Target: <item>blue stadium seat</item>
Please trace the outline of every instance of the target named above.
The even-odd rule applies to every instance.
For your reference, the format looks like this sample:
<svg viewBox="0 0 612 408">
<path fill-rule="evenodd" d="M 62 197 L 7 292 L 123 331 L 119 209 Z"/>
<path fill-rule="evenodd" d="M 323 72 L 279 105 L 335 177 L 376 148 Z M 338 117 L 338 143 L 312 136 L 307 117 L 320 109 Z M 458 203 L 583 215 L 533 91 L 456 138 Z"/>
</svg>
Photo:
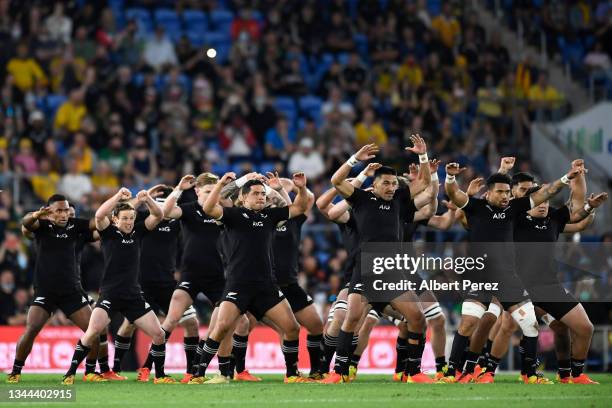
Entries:
<svg viewBox="0 0 612 408">
<path fill-rule="evenodd" d="M 282 96 L 277 96 L 274 101 L 274 105 L 275 109 L 289 116 L 295 117 L 297 114 L 297 108 L 294 99 L 290 97 Z"/>
<path fill-rule="evenodd" d="M 149 33 L 153 31 L 153 22 L 149 13 L 147 9 L 141 8 L 130 8 L 125 10 L 125 16 L 126 20 L 136 20 L 139 27 L 145 31 L 145 32 Z"/>
<path fill-rule="evenodd" d="M 154 10 L 154 13 L 155 21 L 158 22 L 166 21 L 179 22 L 179 18 L 178 15 L 175 10 L 171 9 L 161 8 Z"/>
<path fill-rule="evenodd" d="M 196 47 L 202 47 L 206 42 L 205 33 L 198 30 L 192 30 L 185 33 L 189 39 L 192 45 Z"/>
<path fill-rule="evenodd" d="M 175 42 L 179 40 L 182 34 L 182 29 L 180 20 L 177 14 L 174 10 L 161 8 L 154 11 L 155 23 L 161 26 L 165 29 L 167 35 L 171 40 Z"/>
<path fill-rule="evenodd" d="M 232 12 L 228 10 L 223 10 L 217 9 L 210 12 L 210 20 L 215 30 L 224 30 L 228 29 L 232 22 L 234 18 L 234 16 Z"/>
<path fill-rule="evenodd" d="M 208 23 L 207 18 L 205 13 L 199 10 L 185 10 L 182 15 L 186 30 L 190 32 L 193 31 L 200 31 L 204 32 L 207 31 Z"/>
<path fill-rule="evenodd" d="M 258 168 L 259 173 L 264 174 L 264 175 L 268 172 L 273 172 L 276 164 L 273 162 L 262 162 L 259 166 L 259 170 Z"/>
<path fill-rule="evenodd" d="M 350 57 L 350 54 L 348 53 L 339 53 L 337 56 L 337 60 L 342 66 L 346 65 Z"/>
<path fill-rule="evenodd" d="M 230 167 L 226 164 L 220 163 L 216 163 L 212 165 L 212 172 L 217 175 L 221 175 L 220 176 L 226 173 L 230 170 Z"/>
<path fill-rule="evenodd" d="M 299 107 L 301 112 L 303 116 L 308 116 L 312 118 L 316 123 L 319 127 L 322 123 L 321 107 L 324 102 L 318 97 L 310 95 L 299 98 Z"/>
<path fill-rule="evenodd" d="M 55 114 L 58 109 L 67 99 L 66 95 L 60 94 L 49 94 L 46 98 L 45 103 L 46 107 L 45 108 L 47 115 L 47 117 L 54 118 Z"/>
</svg>

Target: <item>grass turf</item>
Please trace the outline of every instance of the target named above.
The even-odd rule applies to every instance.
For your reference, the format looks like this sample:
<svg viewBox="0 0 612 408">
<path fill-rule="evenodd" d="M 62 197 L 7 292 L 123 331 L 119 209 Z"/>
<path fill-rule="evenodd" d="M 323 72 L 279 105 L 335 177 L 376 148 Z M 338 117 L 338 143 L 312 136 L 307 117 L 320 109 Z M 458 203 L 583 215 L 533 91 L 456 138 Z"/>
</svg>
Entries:
<svg viewBox="0 0 612 408">
<path fill-rule="evenodd" d="M 337 406 L 355 407 L 422 406 L 450 406 L 490 407 L 496 404 L 504 407 L 612 407 L 612 374 L 595 374 L 590 376 L 602 384 L 593 386 L 556 384 L 552 385 L 524 385 L 517 382 L 516 375 L 496 375 L 496 384 L 490 385 L 433 384 L 423 385 L 393 383 L 389 375 L 361 375 L 355 383 L 330 385 L 318 384 L 282 384 L 282 375 L 263 375 L 264 382 L 258 383 L 234 383 L 223 385 L 146 384 L 135 383 L 135 373 L 127 373 L 129 380 L 124 382 L 96 383 L 83 383 L 80 375 L 72 388 L 76 390 L 76 401 L 65 403 L 56 402 L 0 403 L 0 407 L 32 406 L 73 407 L 187 407 L 192 406 L 223 407 L 314 407 Z M 8 388 L 43 387 L 60 388 L 61 374 L 29 374 L 25 373 L 19 385 L 0 383 L 0 395 L 5 396 Z M 549 378 L 555 377 L 552 373 L 546 373 Z"/>
</svg>

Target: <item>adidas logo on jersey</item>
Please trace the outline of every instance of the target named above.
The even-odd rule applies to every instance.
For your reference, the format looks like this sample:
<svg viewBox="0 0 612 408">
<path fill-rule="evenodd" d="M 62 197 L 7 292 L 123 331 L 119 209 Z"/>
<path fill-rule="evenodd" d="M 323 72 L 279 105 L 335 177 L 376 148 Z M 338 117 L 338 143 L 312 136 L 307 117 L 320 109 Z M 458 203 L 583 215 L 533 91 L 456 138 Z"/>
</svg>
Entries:
<svg viewBox="0 0 612 408">
<path fill-rule="evenodd" d="M 228 295 L 227 293 L 226 298 L 234 300 L 236 300 L 236 295 L 239 293 L 235 292 L 228 292 Z"/>
<path fill-rule="evenodd" d="M 110 307 L 111 303 L 111 302 L 107 300 L 104 300 L 101 302 L 101 306 L 106 307 Z"/>
<path fill-rule="evenodd" d="M 145 308 L 150 308 L 150 304 L 149 303 L 145 301 Z"/>
<path fill-rule="evenodd" d="M 68 225 L 67 225 L 66 229 L 69 230 L 73 228 L 74 226 L 74 224 L 70 224 Z"/>
<path fill-rule="evenodd" d="M 36 300 L 35 298 L 34 303 L 37 303 L 44 304 L 45 297 L 36 297 Z"/>
<path fill-rule="evenodd" d="M 244 218 L 248 219 L 250 218 L 248 214 L 243 212 L 242 215 Z"/>
<path fill-rule="evenodd" d="M 280 297 L 284 296 L 283 292 L 279 290 L 278 293 L 279 297 Z"/>
<path fill-rule="evenodd" d="M 307 295 L 307 301 L 309 302 L 313 300 L 311 296 L 309 295 Z"/>
<path fill-rule="evenodd" d="M 505 219 L 506 214 L 504 213 L 494 213 L 492 218 L 495 219 Z"/>
<path fill-rule="evenodd" d="M 254 221 L 252 226 L 255 227 L 263 227 L 264 225 L 262 221 Z"/>
<path fill-rule="evenodd" d="M 180 282 L 178 286 L 182 288 L 189 288 L 190 282 L 183 281 L 185 282 Z"/>
<path fill-rule="evenodd" d="M 84 303 L 88 303 L 88 299 L 83 296 L 82 298 L 82 302 Z"/>
</svg>

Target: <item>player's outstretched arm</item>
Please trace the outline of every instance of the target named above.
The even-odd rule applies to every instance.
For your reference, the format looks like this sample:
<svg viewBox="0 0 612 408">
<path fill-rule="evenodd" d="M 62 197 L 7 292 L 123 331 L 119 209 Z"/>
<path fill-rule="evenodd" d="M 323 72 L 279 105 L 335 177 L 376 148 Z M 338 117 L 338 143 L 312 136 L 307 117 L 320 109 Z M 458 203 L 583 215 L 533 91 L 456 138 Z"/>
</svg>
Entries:
<svg viewBox="0 0 612 408">
<path fill-rule="evenodd" d="M 271 189 L 270 193 L 277 195 L 276 202 L 279 207 L 289 206 L 292 202 L 288 194 L 286 189 L 283 187 L 283 183 L 277 173 L 267 172 L 265 180 L 269 188 Z M 293 188 L 293 186 L 290 187 Z"/>
<path fill-rule="evenodd" d="M 532 208 L 538 205 L 554 196 L 560 192 L 565 186 L 569 185 L 571 180 L 582 174 L 586 173 L 587 170 L 583 167 L 577 167 L 571 169 L 567 174 L 552 183 L 543 185 L 542 188 L 535 192 L 530 195 L 531 203 Z"/>
<path fill-rule="evenodd" d="M 604 192 L 595 195 L 591 194 L 587 201 L 585 205 L 575 209 L 571 212 L 570 217 L 569 223 L 573 223 L 580 222 L 590 216 L 596 208 L 600 207 L 608 198 L 608 194 Z"/>
<path fill-rule="evenodd" d="M 364 146 L 356 153 L 352 156 L 343 164 L 338 169 L 331 178 L 331 183 L 344 198 L 349 197 L 353 194 L 354 186 L 346 180 L 354 166 L 361 161 L 369 160 L 375 157 L 379 150 L 378 146 L 374 144 L 369 144 Z"/>
<path fill-rule="evenodd" d="M 163 214 L 165 218 L 179 219 L 182 215 L 182 210 L 177 205 L 178 200 L 184 191 L 194 187 L 195 185 L 195 176 L 191 175 L 185 175 L 180 181 L 178 185 L 174 189 L 172 193 L 166 199 L 162 208 Z"/>
<path fill-rule="evenodd" d="M 415 197 L 414 198 L 414 204 L 417 209 L 421 210 L 424 206 L 431 207 L 430 210 L 434 212 L 430 215 L 434 215 L 437 209 L 438 203 L 437 199 L 439 190 L 439 181 L 437 172 L 439 165 L 439 160 L 433 159 L 429 162 L 430 173 L 431 175 L 431 180 L 429 186 Z"/>
<path fill-rule="evenodd" d="M 211 217 L 217 220 L 223 216 L 223 207 L 219 203 L 220 197 L 221 199 L 220 193 L 223 187 L 232 181 L 235 180 L 236 176 L 234 172 L 228 172 L 218 181 L 211 192 L 208 196 L 203 206 L 204 212 Z"/>
<path fill-rule="evenodd" d="M 591 226 L 594 221 L 595 217 L 595 212 L 593 211 L 589 216 L 580 221 L 576 223 L 571 223 L 566 224 L 564 228 L 563 233 L 571 234 L 584 231 Z"/>
<path fill-rule="evenodd" d="M 570 181 L 570 197 L 569 204 L 570 212 L 573 212 L 578 209 L 584 206 L 587 191 L 586 178 L 584 172 Z M 577 159 L 571 162 L 572 168 L 584 168 L 584 161 L 581 159 Z"/>
<path fill-rule="evenodd" d="M 148 191 L 143 190 L 138 193 L 136 197 L 139 203 L 140 204 L 144 203 L 149 211 L 149 214 L 145 220 L 145 226 L 148 230 L 152 230 L 156 228 L 159 223 L 163 220 L 164 214 L 161 208 L 156 204 L 154 200 L 151 196 Z"/>
<path fill-rule="evenodd" d="M 419 134 L 415 135 L 411 135 L 410 139 L 413 144 L 413 147 L 407 147 L 405 150 L 418 154 L 420 163 L 419 170 L 417 177 L 409 186 L 411 197 L 416 197 L 416 195 L 428 188 L 431 182 L 431 175 L 428 156 L 427 155 L 427 147 L 423 138 Z"/>
<path fill-rule="evenodd" d="M 427 225 L 433 228 L 444 231 L 448 230 L 454 224 L 456 215 L 455 216 L 456 209 L 449 209 L 445 213 L 439 216 L 435 215 L 429 218 Z M 449 202 L 444 201 L 443 202 L 446 206 Z"/>
<path fill-rule="evenodd" d="M 98 209 L 95 214 L 95 218 L 96 229 L 100 231 L 104 230 L 110 225 L 110 221 L 109 217 L 117 204 L 121 201 L 125 201 L 129 200 L 132 196 L 131 192 L 127 188 L 123 187 L 114 195 L 103 203 Z"/>
<path fill-rule="evenodd" d="M 446 170 L 445 189 L 446 193 L 449 197 L 452 203 L 459 208 L 463 208 L 468 202 L 469 198 L 467 194 L 461 190 L 456 182 L 456 176 L 462 172 L 466 168 L 460 168 L 459 163 L 450 163 L 446 165 Z"/>
<path fill-rule="evenodd" d="M 51 207 L 42 207 L 37 211 L 31 212 L 25 215 L 22 221 L 22 226 L 29 231 L 34 231 L 38 229 L 40 225 L 39 219 L 49 216 L 51 213 Z"/>
<path fill-rule="evenodd" d="M 306 186 L 307 181 L 304 173 L 295 173 L 292 180 L 294 184 L 297 189 L 297 194 L 293 203 L 289 207 L 289 218 L 293 218 L 306 212 L 308 208 L 308 200 L 309 202 L 308 190 Z"/>
</svg>

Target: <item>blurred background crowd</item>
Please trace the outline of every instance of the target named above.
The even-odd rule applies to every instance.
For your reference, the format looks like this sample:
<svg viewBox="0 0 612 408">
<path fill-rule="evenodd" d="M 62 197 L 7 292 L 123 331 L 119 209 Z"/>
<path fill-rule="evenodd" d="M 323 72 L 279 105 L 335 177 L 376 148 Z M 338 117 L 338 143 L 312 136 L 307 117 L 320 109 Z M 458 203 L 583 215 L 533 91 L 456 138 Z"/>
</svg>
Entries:
<svg viewBox="0 0 612 408">
<path fill-rule="evenodd" d="M 468 168 L 461 182 L 495 171 L 502 155 L 518 156 L 515 171 L 533 171 L 530 153 L 530 128 L 532 121 L 561 119 L 571 112 L 566 95 L 549 83 L 548 74 L 529 58 L 510 54 L 497 32 L 486 32 L 469 1 L 344 0 L 182 0 L 172 1 L 128 0 L 68 1 L 0 0 L 0 187 L 0 296 L 0 324 L 23 325 L 30 296 L 35 247 L 18 232 L 23 213 L 38 208 L 55 192 L 65 193 L 81 215 L 88 218 L 102 201 L 123 185 L 134 193 L 159 183 L 174 185 L 182 175 L 210 171 L 216 174 L 277 171 L 284 177 L 297 170 L 304 171 L 316 196 L 329 187 L 330 174 L 363 144 L 378 143 L 382 148 L 379 160 L 403 172 L 415 158 L 403 152 L 412 133 L 420 133 L 428 142 L 430 158 L 457 161 Z M 504 23 L 532 42 L 536 33 L 545 32 L 550 57 L 569 63 L 575 76 L 595 73 L 604 93 L 610 91 L 612 39 L 612 1 L 521 0 L 500 2 Z M 345 253 L 336 226 L 326 223 L 314 209 L 304 227 L 300 261 L 300 282 L 323 308 L 335 299 Z M 84 289 L 95 293 L 102 271 L 102 255 L 98 244 L 86 246 L 82 261 Z M 605 292 L 588 283 L 575 290 L 582 300 L 601 300 L 612 294 L 612 274 L 602 270 Z M 419 231 L 419 238 L 438 242 L 464 240 L 465 232 L 455 227 L 448 232 Z M 609 304 L 600 303 L 591 315 L 594 323 L 609 323 Z M 52 323 L 67 324 L 60 312 Z M 200 314 L 209 312 L 204 303 L 199 303 Z M 445 307 L 452 312 L 455 305 L 450 301 Z"/>
</svg>

